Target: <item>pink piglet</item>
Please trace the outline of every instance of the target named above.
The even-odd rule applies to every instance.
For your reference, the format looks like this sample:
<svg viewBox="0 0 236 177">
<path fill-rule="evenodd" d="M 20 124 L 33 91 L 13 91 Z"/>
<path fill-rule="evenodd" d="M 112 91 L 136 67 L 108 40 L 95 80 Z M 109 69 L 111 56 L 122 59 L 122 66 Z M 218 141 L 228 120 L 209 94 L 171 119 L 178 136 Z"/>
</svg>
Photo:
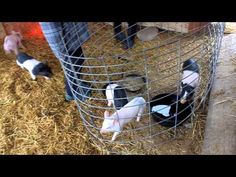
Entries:
<svg viewBox="0 0 236 177">
<path fill-rule="evenodd" d="M 3 48 L 4 48 L 6 54 L 8 54 L 12 52 L 16 53 L 15 54 L 16 56 L 19 52 L 19 49 L 20 47 L 24 49 L 25 49 L 25 48 L 22 43 L 22 39 L 23 39 L 22 35 L 18 32 L 12 31 L 11 34 L 6 36 L 4 40 Z"/>
</svg>

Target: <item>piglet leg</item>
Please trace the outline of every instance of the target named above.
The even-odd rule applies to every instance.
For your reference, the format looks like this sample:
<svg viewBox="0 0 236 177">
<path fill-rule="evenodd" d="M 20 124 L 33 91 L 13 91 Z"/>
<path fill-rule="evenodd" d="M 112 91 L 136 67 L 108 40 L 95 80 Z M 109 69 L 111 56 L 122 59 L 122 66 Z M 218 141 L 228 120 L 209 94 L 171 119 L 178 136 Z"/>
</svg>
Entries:
<svg viewBox="0 0 236 177">
<path fill-rule="evenodd" d="M 144 111 L 145 105 L 141 105 L 139 108 L 139 110 L 137 118 L 137 122 L 139 122 L 142 115 Z"/>
<path fill-rule="evenodd" d="M 16 60 L 17 65 L 18 65 L 23 69 L 24 69 L 23 65 L 22 65 Z"/>
<path fill-rule="evenodd" d="M 36 76 L 32 73 L 30 73 L 32 79 L 35 80 L 36 78 Z"/>
<path fill-rule="evenodd" d="M 105 118 L 109 117 L 109 112 L 107 110 L 104 112 L 104 116 Z"/>
<path fill-rule="evenodd" d="M 16 48 L 13 50 L 15 55 L 17 56 L 19 53 L 19 52 L 18 48 Z"/>
<path fill-rule="evenodd" d="M 110 101 L 108 101 L 108 105 L 109 107 L 112 106 L 112 102 Z"/>
<path fill-rule="evenodd" d="M 5 49 L 5 54 L 10 54 L 11 52 L 12 51 L 6 50 Z"/>
<path fill-rule="evenodd" d="M 114 133 L 111 140 L 113 142 L 116 138 L 118 136 L 119 132 L 114 132 Z"/>
<path fill-rule="evenodd" d="M 23 46 L 22 42 L 19 42 L 19 47 L 20 47 L 25 50 L 26 49 L 24 45 Z"/>
</svg>

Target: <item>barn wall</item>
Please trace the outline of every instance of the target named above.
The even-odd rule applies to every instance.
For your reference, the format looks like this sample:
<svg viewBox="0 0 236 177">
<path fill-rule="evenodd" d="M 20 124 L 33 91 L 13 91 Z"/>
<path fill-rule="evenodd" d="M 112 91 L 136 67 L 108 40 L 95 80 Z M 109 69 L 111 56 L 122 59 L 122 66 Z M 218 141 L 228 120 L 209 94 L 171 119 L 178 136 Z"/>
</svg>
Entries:
<svg viewBox="0 0 236 177">
<path fill-rule="evenodd" d="M 6 34 L 10 34 L 12 30 L 13 31 L 17 31 L 21 32 L 22 36 L 27 38 L 28 37 L 41 37 L 43 36 L 42 33 L 40 26 L 38 22 L 3 22 L 2 25 L 6 33 Z"/>
<path fill-rule="evenodd" d="M 198 29 L 198 28 L 203 26 L 207 24 L 209 22 L 139 22 L 140 27 L 141 26 L 148 27 L 156 27 L 167 30 L 178 32 L 184 33 L 188 33 L 190 31 L 194 29 Z M 125 27 L 129 26 L 126 23 L 121 24 Z M 107 22 L 108 24 L 113 25 L 113 23 L 111 22 Z"/>
</svg>

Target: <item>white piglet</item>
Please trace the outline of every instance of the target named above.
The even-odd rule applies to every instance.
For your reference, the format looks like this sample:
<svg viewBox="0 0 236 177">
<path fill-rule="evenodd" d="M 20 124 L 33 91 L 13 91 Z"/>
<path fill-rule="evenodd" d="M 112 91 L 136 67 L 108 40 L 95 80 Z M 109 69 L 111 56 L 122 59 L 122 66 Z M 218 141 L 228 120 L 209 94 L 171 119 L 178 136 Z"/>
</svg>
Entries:
<svg viewBox="0 0 236 177">
<path fill-rule="evenodd" d="M 111 141 L 114 141 L 119 133 L 122 131 L 124 125 L 129 122 L 134 118 L 137 118 L 137 122 L 141 120 L 140 119 L 143 113 L 146 106 L 146 102 L 144 98 L 142 97 L 136 97 L 129 102 L 123 107 L 122 108 L 111 115 L 110 116 L 108 111 L 105 111 L 104 114 L 104 121 L 101 128 L 100 133 L 103 133 L 114 132 L 113 136 Z"/>
<path fill-rule="evenodd" d="M 16 53 L 14 54 L 17 55 L 19 51 L 18 48 L 20 47 L 24 49 L 25 49 L 25 48 L 22 43 L 23 42 L 21 42 L 23 38 L 21 34 L 19 33 L 21 32 L 18 32 L 12 31 L 11 34 L 6 36 L 4 40 L 3 48 L 4 48 L 6 54 L 8 54 L 12 52 Z"/>
</svg>

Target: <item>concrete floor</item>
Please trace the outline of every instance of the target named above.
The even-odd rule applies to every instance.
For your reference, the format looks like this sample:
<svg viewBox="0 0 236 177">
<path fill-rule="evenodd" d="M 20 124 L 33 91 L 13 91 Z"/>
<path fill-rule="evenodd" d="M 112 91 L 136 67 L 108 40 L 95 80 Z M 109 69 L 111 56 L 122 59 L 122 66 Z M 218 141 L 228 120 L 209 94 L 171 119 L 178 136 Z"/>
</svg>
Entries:
<svg viewBox="0 0 236 177">
<path fill-rule="evenodd" d="M 208 115 L 206 125 L 205 134 L 205 138 L 202 151 L 202 154 L 236 154 L 236 34 L 225 35 L 222 41 L 222 46 L 219 59 L 217 65 L 216 74 L 212 89 L 210 96 Z"/>
</svg>

